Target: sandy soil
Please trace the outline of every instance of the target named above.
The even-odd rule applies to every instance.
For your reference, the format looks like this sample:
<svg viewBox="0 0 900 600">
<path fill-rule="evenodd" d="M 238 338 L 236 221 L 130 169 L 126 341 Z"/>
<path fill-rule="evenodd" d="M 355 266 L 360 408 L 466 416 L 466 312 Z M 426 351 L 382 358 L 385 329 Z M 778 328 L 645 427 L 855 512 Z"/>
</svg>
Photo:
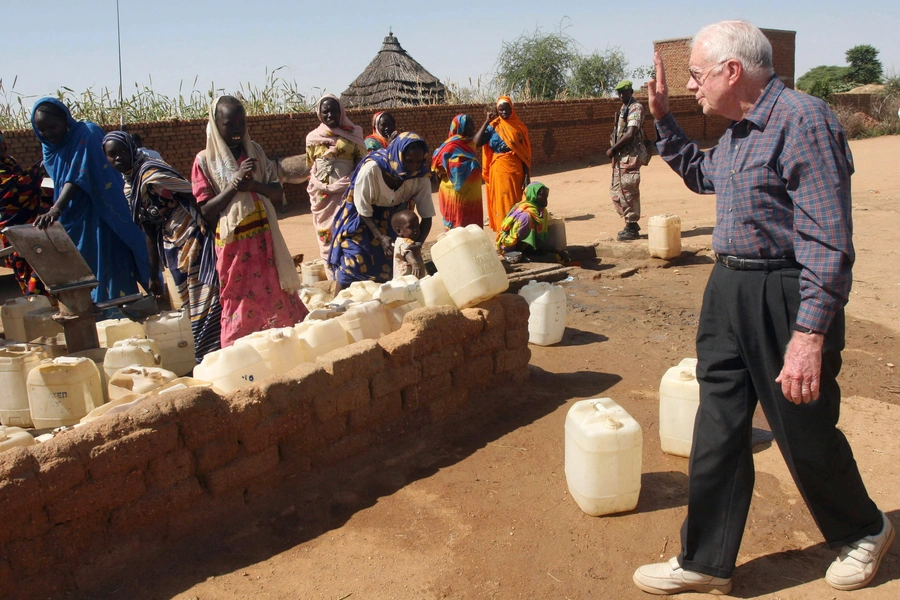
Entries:
<svg viewBox="0 0 900 600">
<path fill-rule="evenodd" d="M 607 260 L 579 271 L 567 286 L 569 309 L 565 339 L 555 347 L 533 347 L 532 377 L 523 407 L 499 421 L 473 424 L 454 430 L 411 436 L 386 449 L 349 462 L 328 473 L 292 483 L 272 502 L 214 531 L 170 548 L 155 560 L 135 567 L 84 598 L 277 599 L 536 598 L 647 598 L 630 581 L 637 565 L 666 559 L 678 551 L 679 528 L 685 513 L 687 460 L 660 452 L 657 423 L 659 377 L 692 351 L 702 291 L 712 263 L 706 250 L 694 257 L 662 269 L 643 262 L 637 274 L 623 279 L 614 274 L 628 262 Z M 853 142 L 857 173 L 854 179 L 855 239 L 858 256 L 848 322 L 848 341 L 841 381 L 845 396 L 841 426 L 850 439 L 872 497 L 900 528 L 900 449 L 895 432 L 900 409 L 900 386 L 893 365 L 900 365 L 900 271 L 894 242 L 900 222 L 894 203 L 900 199 L 900 175 L 895 165 L 900 137 Z M 756 449 L 757 485 L 731 594 L 737 598 L 825 599 L 852 597 L 827 587 L 821 577 L 835 554 L 824 546 L 775 445 Z M 636 511 L 598 519 L 583 514 L 568 495 L 563 467 L 563 425 L 567 410 L 577 399 L 613 397 L 644 426 L 642 495 Z M 550 209 L 567 218 L 569 243 L 611 242 L 621 225 L 608 201 L 609 166 L 583 164 L 538 175 L 551 188 Z M 642 191 L 645 215 L 676 213 L 682 217 L 685 245 L 708 249 L 714 220 L 714 198 L 696 198 L 657 157 L 644 172 Z M 900 598 L 900 545 L 888 555 L 873 586 L 851 596 L 862 599 Z M 295 206 L 282 223 L 292 251 L 315 255 L 309 214 Z"/>
</svg>

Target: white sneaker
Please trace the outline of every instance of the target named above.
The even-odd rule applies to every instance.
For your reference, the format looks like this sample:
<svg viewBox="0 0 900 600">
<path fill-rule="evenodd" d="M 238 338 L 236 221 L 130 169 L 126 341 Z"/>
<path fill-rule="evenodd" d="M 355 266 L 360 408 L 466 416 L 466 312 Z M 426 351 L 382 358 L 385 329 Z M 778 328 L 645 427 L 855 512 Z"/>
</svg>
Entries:
<svg viewBox="0 0 900 600">
<path fill-rule="evenodd" d="M 728 594 L 732 588 L 731 578 L 720 578 L 682 569 L 676 557 L 672 557 L 668 562 L 640 566 L 633 575 L 633 582 L 643 591 L 651 594 L 662 595 L 667 595 L 690 591 L 713 594 Z"/>
<path fill-rule="evenodd" d="M 882 511 L 883 527 L 880 533 L 871 536 L 867 536 L 853 543 L 843 547 L 840 554 L 830 566 L 827 571 L 825 578 L 826 582 L 835 589 L 846 591 L 858 589 L 866 586 L 874 579 L 884 556 L 894 540 L 895 536 L 895 529 Z"/>
</svg>

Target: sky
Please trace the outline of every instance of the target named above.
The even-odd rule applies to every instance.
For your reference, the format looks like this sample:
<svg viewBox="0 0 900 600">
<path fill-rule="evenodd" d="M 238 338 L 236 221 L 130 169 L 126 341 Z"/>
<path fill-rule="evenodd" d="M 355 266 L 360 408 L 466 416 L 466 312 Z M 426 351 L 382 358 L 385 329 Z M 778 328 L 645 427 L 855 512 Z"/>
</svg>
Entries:
<svg viewBox="0 0 900 600">
<path fill-rule="evenodd" d="M 263 88 L 266 72 L 283 66 L 278 75 L 297 84 L 300 91 L 316 98 L 328 92 L 340 95 L 374 58 L 390 28 L 408 53 L 439 79 L 465 86 L 492 76 L 501 45 L 537 28 L 556 30 L 561 24 L 586 53 L 620 47 L 632 68 L 652 63 L 652 41 L 691 35 L 708 22 L 743 17 L 762 28 L 796 30 L 796 78 L 817 65 L 845 65 L 845 50 L 862 43 L 877 47 L 886 73 L 900 73 L 900 1 L 870 0 L 859 4 L 832 0 L 759 1 L 740 9 L 738 3 L 711 7 L 709 2 L 635 2 L 630 10 L 624 2 L 520 0 L 516 2 L 412 2 L 400 3 L 263 0 L 149 0 L 119 0 L 124 90 L 127 97 L 140 83 L 168 95 L 208 89 L 212 84 L 233 93 L 241 83 Z M 26 96 L 25 105 L 64 86 L 78 93 L 92 87 L 96 93 L 105 87 L 115 94 L 118 87 L 116 0 L 18 2 L 8 1 L 3 11 L 0 105 L 16 99 L 11 89 Z"/>
</svg>

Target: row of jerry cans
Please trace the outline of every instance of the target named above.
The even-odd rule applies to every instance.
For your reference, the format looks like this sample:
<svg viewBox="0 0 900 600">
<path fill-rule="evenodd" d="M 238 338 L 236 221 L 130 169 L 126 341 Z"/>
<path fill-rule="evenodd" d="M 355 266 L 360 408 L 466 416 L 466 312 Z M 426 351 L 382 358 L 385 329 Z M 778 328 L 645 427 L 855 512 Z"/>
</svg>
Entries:
<svg viewBox="0 0 900 600">
<path fill-rule="evenodd" d="M 594 516 L 630 511 L 636 508 L 640 492 L 642 455 L 642 433 L 640 425 L 623 409 L 610 398 L 577 401 L 569 410 L 565 424 L 565 471 L 569 492 L 577 504 L 585 513 Z M 699 386 L 696 379 L 696 358 L 686 358 L 666 372 L 660 383 L 659 426 L 661 447 L 664 452 L 689 458 L 692 443 L 694 422 L 699 402 Z"/>
<path fill-rule="evenodd" d="M 412 276 L 406 276 L 381 284 L 370 281 L 354 282 L 327 304 L 306 304 L 312 309 L 306 320 L 292 327 L 263 330 L 236 340 L 233 346 L 208 354 L 194 370 L 195 378 L 213 383 L 216 388 L 228 392 L 272 376 L 282 375 L 304 362 L 315 362 L 316 358 L 338 348 L 366 339 L 376 339 L 399 329 L 407 312 L 425 306 L 456 305 L 449 294 L 439 273 L 419 280 Z"/>
</svg>

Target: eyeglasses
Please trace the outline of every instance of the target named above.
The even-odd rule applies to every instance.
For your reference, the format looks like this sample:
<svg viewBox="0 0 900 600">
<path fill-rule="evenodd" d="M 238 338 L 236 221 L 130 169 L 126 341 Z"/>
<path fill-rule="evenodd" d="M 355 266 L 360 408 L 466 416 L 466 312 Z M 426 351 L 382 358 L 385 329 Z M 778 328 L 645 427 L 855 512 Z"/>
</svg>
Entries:
<svg viewBox="0 0 900 600">
<path fill-rule="evenodd" d="M 702 86 L 712 73 L 713 70 L 727 63 L 729 59 L 727 59 L 713 65 L 709 65 L 700 69 L 687 68 L 692 79 L 700 86 Z M 706 76 L 701 81 L 701 75 L 708 69 Z"/>
</svg>

